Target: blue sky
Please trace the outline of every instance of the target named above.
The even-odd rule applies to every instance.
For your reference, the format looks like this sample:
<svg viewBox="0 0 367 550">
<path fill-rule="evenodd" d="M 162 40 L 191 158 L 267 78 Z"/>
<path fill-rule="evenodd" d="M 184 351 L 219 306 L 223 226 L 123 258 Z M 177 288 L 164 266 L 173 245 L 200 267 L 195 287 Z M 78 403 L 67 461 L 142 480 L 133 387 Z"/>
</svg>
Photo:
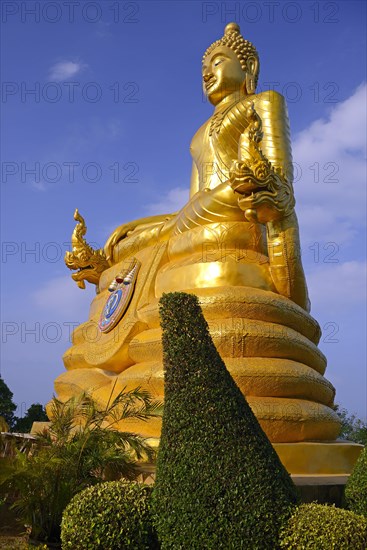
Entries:
<svg viewBox="0 0 367 550">
<path fill-rule="evenodd" d="M 47 403 L 53 392 L 53 380 L 63 371 L 62 354 L 69 346 L 70 327 L 86 320 L 94 289 L 78 290 L 62 260 L 74 226 L 73 213 L 77 206 L 88 224 L 88 240 L 101 247 L 113 229 L 125 221 L 152 214 L 174 211 L 187 201 L 191 164 L 189 152 L 190 138 L 213 111 L 201 91 L 201 57 L 206 48 L 223 34 L 224 25 L 233 19 L 240 23 L 242 34 L 256 45 L 261 59 L 259 90 L 274 88 L 286 96 L 290 116 L 296 177 L 295 188 L 305 270 L 310 290 L 313 315 L 325 331 L 320 346 L 328 358 L 327 378 L 337 387 L 337 403 L 366 418 L 366 253 L 365 238 L 366 204 L 365 192 L 366 114 L 366 6 L 364 1 L 306 2 L 95 1 L 30 2 L 2 1 L 2 147 L 2 202 L 2 341 L 1 374 L 13 392 L 19 415 L 33 402 Z"/>
</svg>

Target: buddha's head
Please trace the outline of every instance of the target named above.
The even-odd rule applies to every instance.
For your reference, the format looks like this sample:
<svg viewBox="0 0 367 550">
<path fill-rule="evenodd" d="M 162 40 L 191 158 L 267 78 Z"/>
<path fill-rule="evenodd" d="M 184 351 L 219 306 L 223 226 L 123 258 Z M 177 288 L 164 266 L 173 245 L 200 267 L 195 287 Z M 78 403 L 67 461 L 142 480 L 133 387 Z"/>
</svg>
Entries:
<svg viewBox="0 0 367 550">
<path fill-rule="evenodd" d="M 204 54 L 202 67 L 204 91 L 213 105 L 216 105 L 226 97 L 234 92 L 238 91 L 248 95 L 255 93 L 259 72 L 259 56 L 253 44 L 246 40 L 241 36 L 239 26 L 235 23 L 229 23 L 225 28 L 224 36 L 209 47 Z"/>
</svg>

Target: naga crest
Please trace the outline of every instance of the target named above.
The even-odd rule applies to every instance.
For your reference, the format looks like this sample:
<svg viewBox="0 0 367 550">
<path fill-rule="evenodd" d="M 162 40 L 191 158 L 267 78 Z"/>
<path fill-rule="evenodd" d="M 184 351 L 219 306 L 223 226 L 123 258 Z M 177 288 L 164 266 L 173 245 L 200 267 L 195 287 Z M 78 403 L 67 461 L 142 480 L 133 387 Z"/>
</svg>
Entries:
<svg viewBox="0 0 367 550">
<path fill-rule="evenodd" d="M 238 201 L 239 206 L 245 213 L 247 219 L 264 223 L 286 217 L 291 214 L 295 206 L 295 202 L 292 184 L 280 168 L 275 168 L 262 152 L 260 146 L 263 135 L 261 118 L 255 110 L 253 103 L 249 108 L 247 114 L 249 121 L 246 143 L 242 145 L 242 150 L 245 151 L 246 160 L 234 161 L 231 166 L 230 175 L 230 182 L 233 190 L 243 196 Z"/>
<path fill-rule="evenodd" d="M 85 280 L 97 286 L 102 272 L 110 266 L 102 249 L 95 250 L 87 243 L 84 237 L 86 233 L 87 229 L 84 218 L 79 213 L 77 208 L 74 214 L 74 219 L 78 222 L 74 230 L 71 238 L 72 248 L 72 252 L 66 252 L 64 260 L 67 267 L 72 270 L 77 270 L 77 272 L 72 274 L 73 281 L 76 281 L 79 288 L 85 289 Z"/>
</svg>

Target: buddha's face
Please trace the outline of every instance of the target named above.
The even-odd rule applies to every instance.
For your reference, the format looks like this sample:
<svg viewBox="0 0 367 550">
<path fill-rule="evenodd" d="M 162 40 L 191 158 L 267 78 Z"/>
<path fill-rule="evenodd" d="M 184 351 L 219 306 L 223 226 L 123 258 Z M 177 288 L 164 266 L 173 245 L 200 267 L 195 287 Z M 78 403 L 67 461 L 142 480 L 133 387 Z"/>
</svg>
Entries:
<svg viewBox="0 0 367 550">
<path fill-rule="evenodd" d="M 212 105 L 216 105 L 231 93 L 244 90 L 245 74 L 237 57 L 233 51 L 228 46 L 217 46 L 210 54 L 205 57 L 202 67 L 203 83 L 204 91 Z"/>
</svg>

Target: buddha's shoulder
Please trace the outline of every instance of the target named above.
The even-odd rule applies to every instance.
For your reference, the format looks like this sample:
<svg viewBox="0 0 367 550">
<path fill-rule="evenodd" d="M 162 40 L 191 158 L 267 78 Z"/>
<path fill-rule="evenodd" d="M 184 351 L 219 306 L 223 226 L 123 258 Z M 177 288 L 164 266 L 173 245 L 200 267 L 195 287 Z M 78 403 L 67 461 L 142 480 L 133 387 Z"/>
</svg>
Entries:
<svg viewBox="0 0 367 550">
<path fill-rule="evenodd" d="M 268 90 L 263 92 L 262 92 L 241 98 L 233 107 L 233 109 L 241 112 L 246 113 L 248 108 L 253 104 L 255 108 L 255 110 L 259 112 L 259 114 L 263 111 L 277 112 L 286 110 L 286 102 L 284 96 L 274 90 Z"/>
<path fill-rule="evenodd" d="M 274 90 L 266 90 L 268 91 L 261 92 L 252 96 L 255 108 L 261 105 L 266 105 L 274 107 L 284 107 L 286 104 L 284 96 L 278 92 Z"/>
</svg>

